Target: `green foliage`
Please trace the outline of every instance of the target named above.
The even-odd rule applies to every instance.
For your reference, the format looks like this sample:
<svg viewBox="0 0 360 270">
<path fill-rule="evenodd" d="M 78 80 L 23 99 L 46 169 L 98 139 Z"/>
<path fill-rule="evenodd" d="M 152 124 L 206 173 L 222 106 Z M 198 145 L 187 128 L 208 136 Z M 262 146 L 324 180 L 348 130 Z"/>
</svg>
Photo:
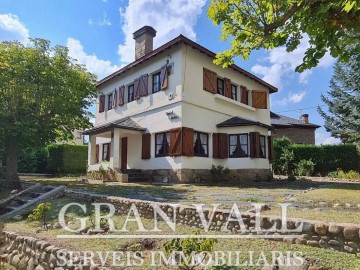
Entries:
<svg viewBox="0 0 360 270">
<path fill-rule="evenodd" d="M 293 173 L 294 169 L 294 152 L 289 150 L 290 149 L 284 149 L 284 150 L 280 158 L 281 168 L 281 170 L 282 174 L 289 175 Z"/>
<path fill-rule="evenodd" d="M 30 221 L 39 221 L 43 223 L 44 228 L 48 229 L 47 228 L 46 214 L 51 210 L 51 204 L 46 202 L 47 203 L 42 203 L 38 204 L 38 205 L 28 217 Z"/>
<path fill-rule="evenodd" d="M 47 162 L 48 152 L 46 147 L 41 147 L 43 148 L 29 148 L 23 149 L 20 151 L 18 163 L 18 172 L 23 173 L 45 173 L 47 170 Z"/>
<path fill-rule="evenodd" d="M 91 224 L 91 228 L 95 229 L 95 210 L 93 209 L 88 217 L 88 221 L 89 220 Z M 108 227 L 108 223 L 107 219 L 101 218 L 100 221 L 100 227 L 102 230 L 106 230 Z M 101 211 L 101 216 L 107 215 L 110 212 L 103 210 L 105 211 Z"/>
<path fill-rule="evenodd" d="M 296 181 L 298 179 L 292 174 L 290 174 L 289 176 L 288 174 L 287 181 L 292 182 Z"/>
<path fill-rule="evenodd" d="M 218 243 L 216 239 L 207 239 L 199 237 L 200 238 L 192 238 L 182 239 L 176 238 L 170 241 L 165 243 L 164 246 L 165 250 L 168 255 L 174 254 L 174 252 L 183 252 L 187 261 L 191 263 L 191 257 L 197 256 L 206 252 L 213 252 L 214 244 Z M 179 255 L 175 258 L 180 266 L 180 269 L 195 269 L 201 262 L 198 263 L 198 265 L 186 265 L 184 261 L 179 259 Z M 207 259 L 205 255 L 202 260 L 204 261 Z M 200 235 L 196 231 L 193 235 Z"/>
<path fill-rule="evenodd" d="M 226 177 L 230 172 L 229 168 L 218 165 L 219 166 L 212 165 L 212 169 L 211 167 L 210 171 L 213 176 L 213 180 L 216 181 L 222 181 L 225 180 L 221 177 Z"/>
<path fill-rule="evenodd" d="M 357 172 L 353 170 L 347 171 L 349 172 L 345 172 L 341 169 L 336 170 L 338 171 L 331 172 L 327 175 L 328 177 L 335 178 L 345 179 L 354 180 L 360 180 L 360 173 Z"/>
<path fill-rule="evenodd" d="M 315 163 L 310 160 L 301 159 L 296 165 L 295 171 L 296 175 L 301 176 L 310 176 L 313 174 L 314 170 Z"/>
<path fill-rule="evenodd" d="M 48 168 L 49 172 L 61 174 L 82 174 L 86 172 L 87 164 L 88 147 L 85 145 L 79 145 L 59 144 L 49 145 L 48 148 L 49 155 L 48 162 Z"/>
<path fill-rule="evenodd" d="M 355 0 L 332 1 L 314 0 L 310 1 L 304 0 L 284 0 L 280 1 L 270 0 L 259 1 L 251 0 L 244 1 L 240 0 L 211 0 L 207 16 L 217 25 L 222 25 L 222 34 L 220 39 L 225 41 L 231 39 L 231 49 L 218 53 L 214 62 L 225 67 L 233 63 L 233 57 L 240 56 L 247 61 L 253 50 L 263 49 L 271 49 L 285 45 L 288 52 L 294 51 L 299 45 L 301 40 L 306 34 L 309 38 L 310 45 L 306 50 L 303 63 L 295 69 L 300 72 L 316 66 L 328 50 L 333 57 L 338 57 L 342 62 L 346 62 L 353 55 L 360 60 L 360 43 L 358 42 L 360 26 L 360 2 Z M 351 51 L 345 50 L 350 43 L 354 45 Z"/>
<path fill-rule="evenodd" d="M 272 165 L 273 171 L 277 174 L 282 174 L 282 163 L 280 159 L 280 158 L 283 154 L 283 151 L 288 148 L 291 144 L 291 142 L 289 138 L 284 136 L 284 137 L 279 138 L 275 138 L 273 142 L 273 147 L 274 157 Z"/>
</svg>

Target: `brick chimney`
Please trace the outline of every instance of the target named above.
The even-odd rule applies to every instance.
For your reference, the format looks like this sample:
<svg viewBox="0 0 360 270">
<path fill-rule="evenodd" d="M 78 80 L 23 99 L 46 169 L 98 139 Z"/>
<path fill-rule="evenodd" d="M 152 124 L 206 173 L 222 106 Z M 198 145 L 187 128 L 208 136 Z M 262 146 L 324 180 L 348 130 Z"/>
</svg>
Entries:
<svg viewBox="0 0 360 270">
<path fill-rule="evenodd" d="M 149 53 L 154 50 L 153 49 L 153 39 L 156 35 L 156 31 L 153 27 L 149 26 L 144 26 L 138 30 L 133 33 L 133 37 L 135 41 L 135 60 L 136 60 Z"/>
<path fill-rule="evenodd" d="M 300 121 L 301 120 L 303 124 L 309 124 L 309 115 L 308 114 L 305 114 L 301 115 Z"/>
</svg>

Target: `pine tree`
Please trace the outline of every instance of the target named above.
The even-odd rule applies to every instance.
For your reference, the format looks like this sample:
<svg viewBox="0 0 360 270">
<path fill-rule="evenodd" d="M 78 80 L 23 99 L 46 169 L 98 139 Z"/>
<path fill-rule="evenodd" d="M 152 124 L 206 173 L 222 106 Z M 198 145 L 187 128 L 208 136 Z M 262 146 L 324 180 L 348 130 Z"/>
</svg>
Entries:
<svg viewBox="0 0 360 270">
<path fill-rule="evenodd" d="M 356 60 L 353 56 L 348 63 L 340 63 L 339 61 L 335 64 L 333 76 L 330 81 L 330 86 L 331 90 L 328 92 L 328 96 L 321 95 L 322 100 L 328 107 L 328 113 L 323 110 L 319 107 L 318 110 L 324 119 L 325 121 L 325 127 L 327 131 L 331 133 L 333 137 L 339 138 L 343 143 L 360 143 L 360 62 Z"/>
</svg>

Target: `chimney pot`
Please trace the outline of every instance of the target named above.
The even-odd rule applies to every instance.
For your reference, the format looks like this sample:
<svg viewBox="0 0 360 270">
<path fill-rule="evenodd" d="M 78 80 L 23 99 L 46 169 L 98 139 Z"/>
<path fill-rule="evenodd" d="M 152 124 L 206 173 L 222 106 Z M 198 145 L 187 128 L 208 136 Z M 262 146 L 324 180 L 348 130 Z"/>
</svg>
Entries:
<svg viewBox="0 0 360 270">
<path fill-rule="evenodd" d="M 153 51 L 153 39 L 156 35 L 156 31 L 153 27 L 149 26 L 144 26 L 138 30 L 133 33 L 133 37 L 135 41 L 135 60 L 136 60 Z"/>
<path fill-rule="evenodd" d="M 303 114 L 302 116 L 301 114 L 301 119 L 303 124 L 309 124 L 309 114 Z"/>
</svg>

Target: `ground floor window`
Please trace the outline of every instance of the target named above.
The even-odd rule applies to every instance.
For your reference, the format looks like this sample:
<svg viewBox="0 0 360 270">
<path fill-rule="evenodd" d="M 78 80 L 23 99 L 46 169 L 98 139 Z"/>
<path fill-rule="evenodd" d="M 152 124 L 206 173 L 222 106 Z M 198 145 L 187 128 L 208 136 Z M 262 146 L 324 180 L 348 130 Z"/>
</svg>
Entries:
<svg viewBox="0 0 360 270">
<path fill-rule="evenodd" d="M 98 163 L 99 163 L 99 146 L 100 145 L 96 144 L 96 151 L 95 162 Z"/>
<path fill-rule="evenodd" d="M 155 157 L 167 156 L 169 155 L 170 141 L 170 133 L 168 132 L 163 132 L 161 133 L 157 133 L 155 137 Z"/>
<path fill-rule="evenodd" d="M 230 158 L 243 157 L 248 157 L 248 134 L 232 134 L 234 135 L 229 135 L 229 154 Z"/>
<path fill-rule="evenodd" d="M 194 131 L 194 154 L 195 156 L 199 156 L 208 157 L 208 134 Z"/>
<path fill-rule="evenodd" d="M 110 143 L 107 143 L 103 144 L 102 160 L 105 161 L 110 161 Z"/>
<path fill-rule="evenodd" d="M 262 158 L 266 158 L 266 143 L 265 136 L 260 135 L 260 157 Z"/>
</svg>

